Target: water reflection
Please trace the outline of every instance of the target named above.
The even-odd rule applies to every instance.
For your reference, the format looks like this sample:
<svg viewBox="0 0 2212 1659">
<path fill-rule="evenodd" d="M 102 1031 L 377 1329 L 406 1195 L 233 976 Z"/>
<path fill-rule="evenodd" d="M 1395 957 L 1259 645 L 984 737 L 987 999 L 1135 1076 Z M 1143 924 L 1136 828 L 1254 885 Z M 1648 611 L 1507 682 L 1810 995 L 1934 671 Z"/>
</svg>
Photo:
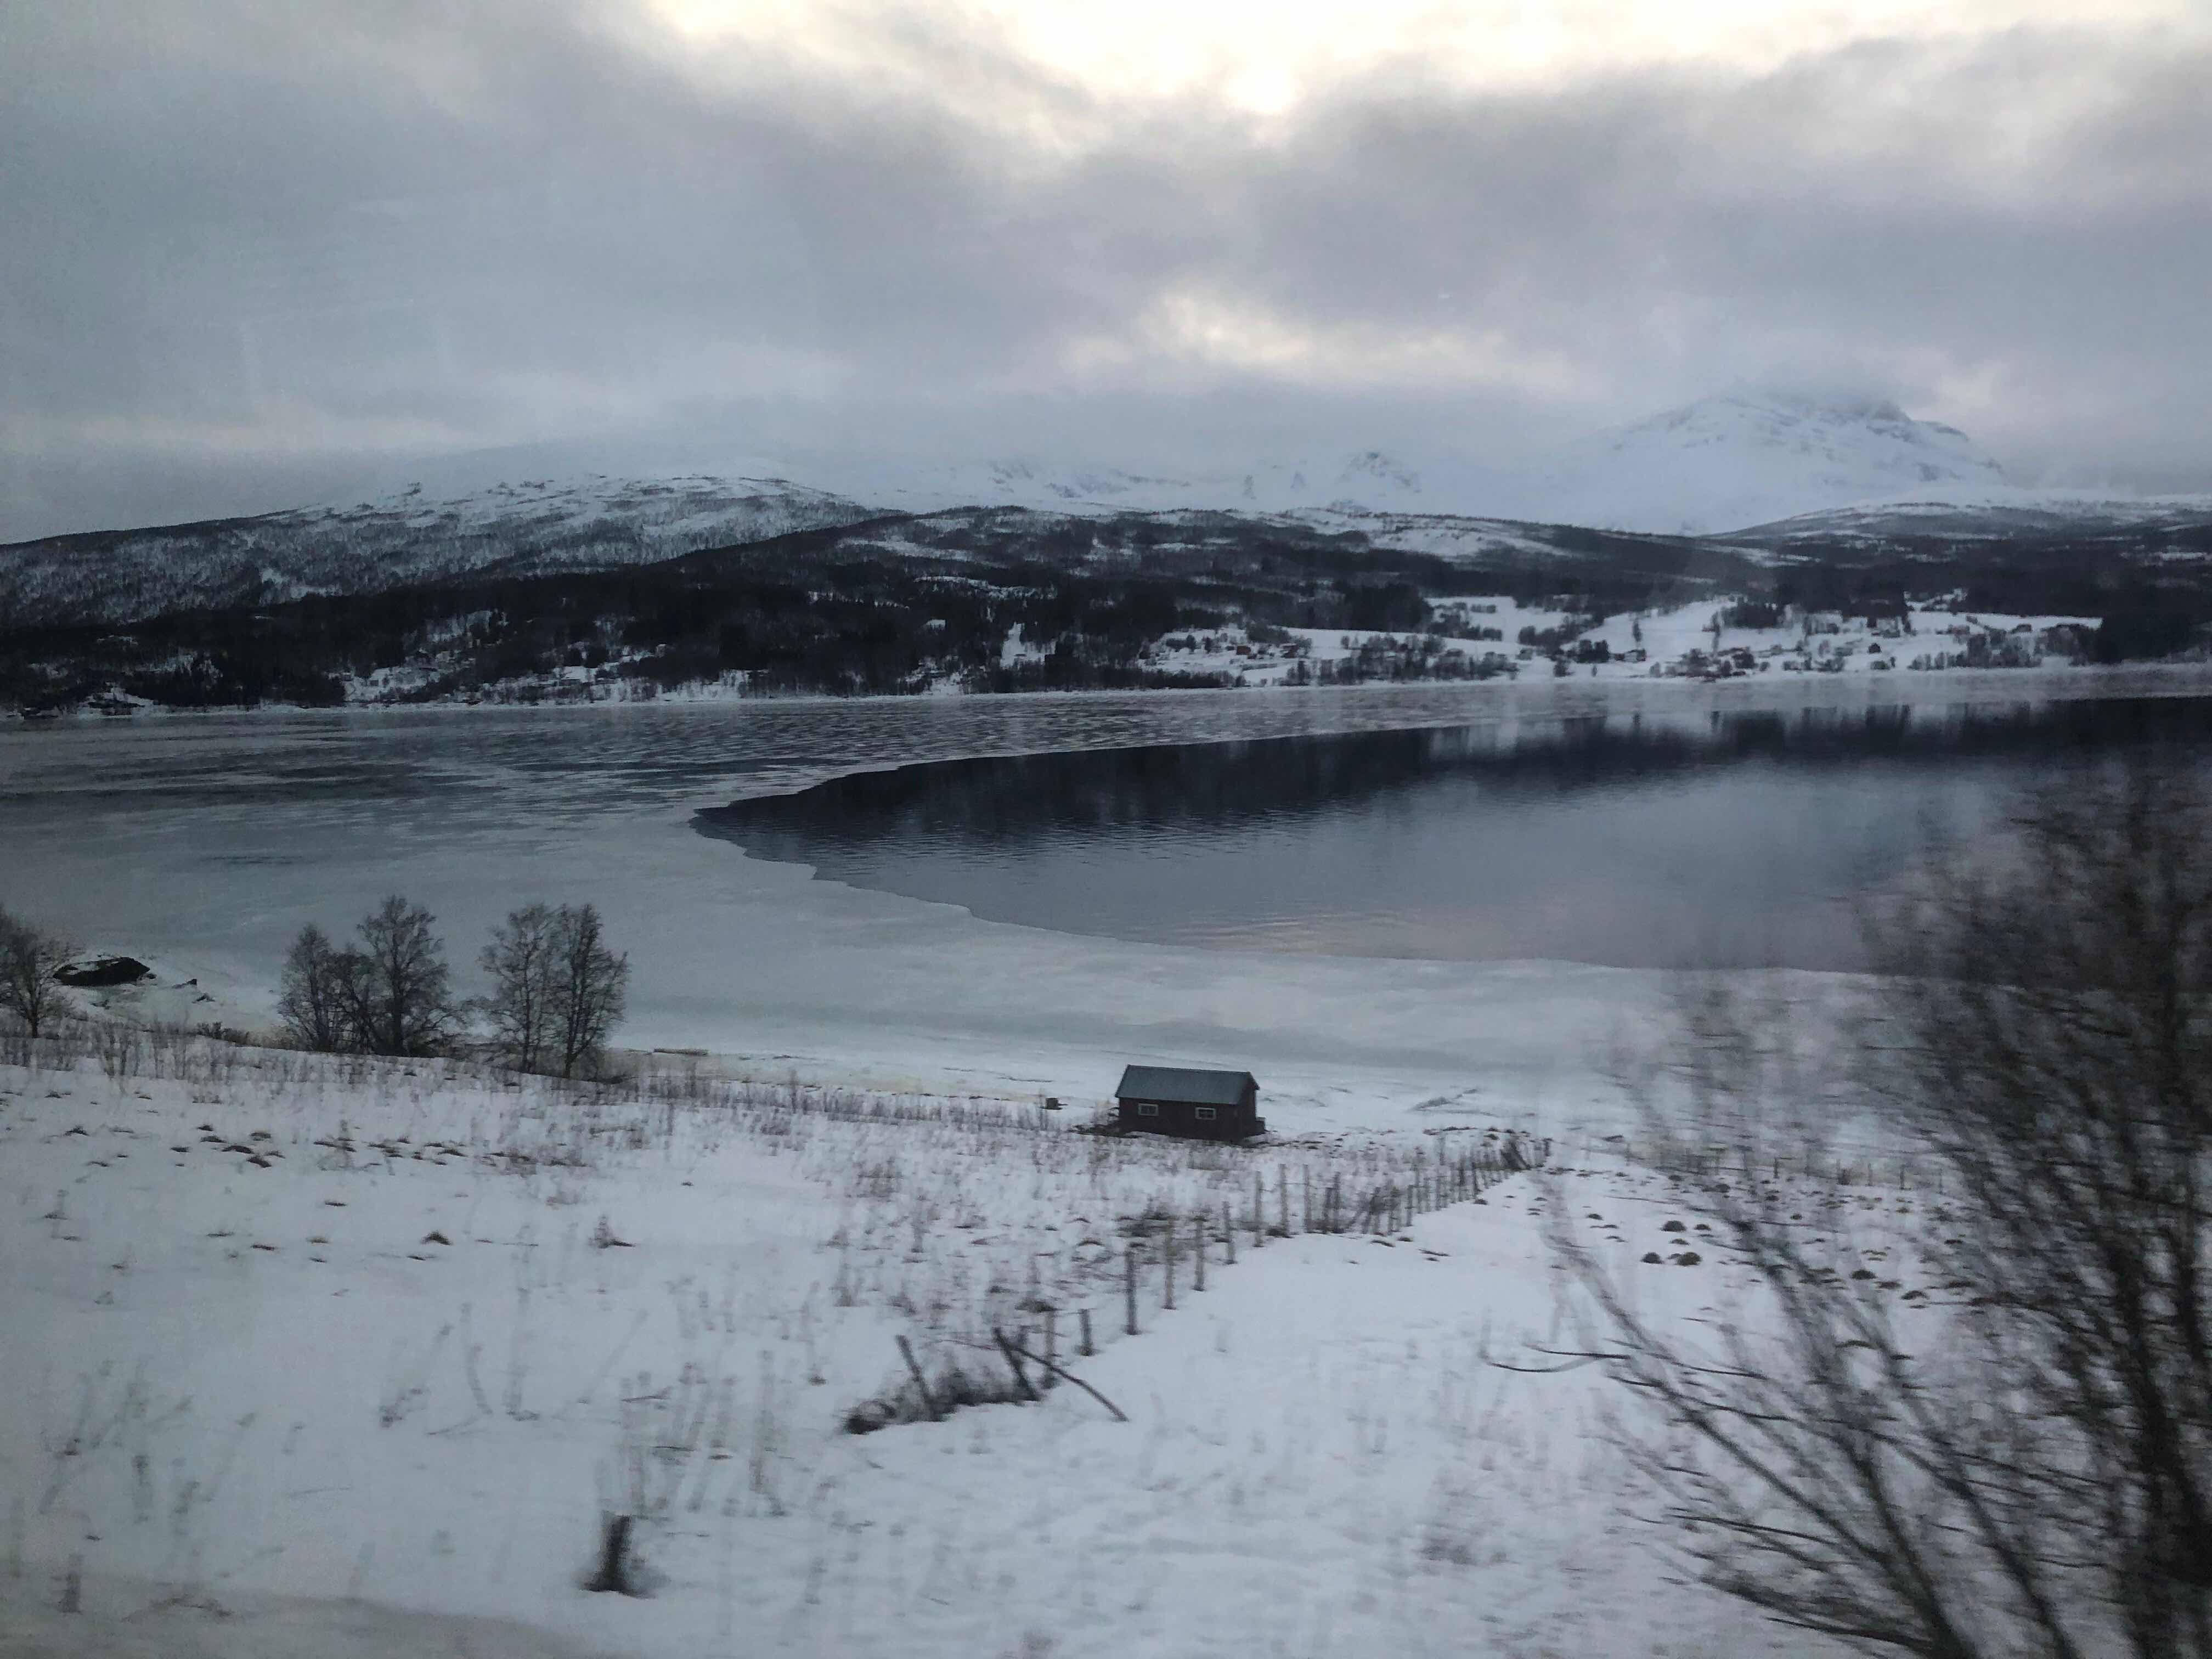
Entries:
<svg viewBox="0 0 2212 1659">
<path fill-rule="evenodd" d="M 849 775 L 790 795 L 744 801 L 697 815 L 697 827 L 761 857 L 809 864 L 823 878 L 965 907 L 992 920 L 1170 944 L 1456 959 L 1548 957 L 1629 966 L 1863 965 L 1854 906 L 1913 866 L 1930 834 L 1973 835 L 1994 818 L 2021 784 L 2155 742 L 2212 753 L 2212 700 L 2160 698 L 1999 707 L 1890 707 L 1512 718 L 1482 724 L 956 760 Z"/>
</svg>

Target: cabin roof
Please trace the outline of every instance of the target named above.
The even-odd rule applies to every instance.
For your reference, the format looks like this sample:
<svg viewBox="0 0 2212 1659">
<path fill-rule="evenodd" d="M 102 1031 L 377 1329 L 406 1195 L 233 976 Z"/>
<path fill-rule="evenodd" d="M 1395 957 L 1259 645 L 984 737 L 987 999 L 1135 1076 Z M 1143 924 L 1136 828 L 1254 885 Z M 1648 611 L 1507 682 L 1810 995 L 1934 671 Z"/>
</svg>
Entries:
<svg viewBox="0 0 2212 1659">
<path fill-rule="evenodd" d="M 1218 1106 L 1242 1105 L 1246 1089 L 1257 1087 L 1249 1073 L 1133 1065 L 1127 1066 L 1116 1091 L 1117 1098 Z"/>
</svg>

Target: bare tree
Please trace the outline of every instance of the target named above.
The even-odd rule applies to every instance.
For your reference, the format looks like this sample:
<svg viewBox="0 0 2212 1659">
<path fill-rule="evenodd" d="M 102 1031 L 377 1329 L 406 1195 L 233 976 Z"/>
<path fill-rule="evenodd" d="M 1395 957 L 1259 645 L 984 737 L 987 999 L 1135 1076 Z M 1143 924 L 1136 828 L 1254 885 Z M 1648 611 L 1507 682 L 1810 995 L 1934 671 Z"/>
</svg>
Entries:
<svg viewBox="0 0 2212 1659">
<path fill-rule="evenodd" d="M 1734 1124 L 1729 1167 L 1699 1164 L 1680 1194 L 1747 1270 L 1747 1304 L 1695 1339 L 1656 1322 L 1592 1252 L 1563 1241 L 1609 1323 L 1608 1361 L 1658 1407 L 1661 1429 L 1630 1442 L 1710 1583 L 1784 1621 L 1867 1647 L 1949 1659 L 2125 1654 L 2145 1659 L 2212 1656 L 2212 811 L 2175 773 L 2138 763 L 2123 777 L 2082 780 L 2034 799 L 2018 822 L 2014 857 L 1942 862 L 1923 895 L 1881 930 L 1884 975 L 1846 1064 L 1856 1103 L 1912 1150 L 1923 1186 L 1940 1181 L 1943 1194 L 1911 1228 L 1891 1209 L 1887 1247 L 1918 1282 L 1908 1304 L 1900 1273 L 1847 1266 L 1845 1215 L 1777 1178 L 1776 1118 L 1833 1112 L 1791 1058 L 1784 1023 L 1742 1006 L 1706 1009 L 1686 1066 L 1699 1144 Z"/>
<path fill-rule="evenodd" d="M 461 1015 L 449 992 L 449 975 L 441 942 L 432 931 L 434 918 L 424 908 L 392 894 L 358 925 L 362 945 L 358 966 L 349 965 L 340 985 L 347 1022 L 358 1045 L 367 1052 L 401 1055 L 430 1054 L 443 1051 L 459 1028 Z"/>
<path fill-rule="evenodd" d="M 492 979 L 493 990 L 483 1001 L 495 1052 L 503 1061 L 522 1071 L 543 1070 L 549 1049 L 558 1046 L 563 1037 L 561 990 L 565 969 L 556 913 L 544 903 L 534 903 L 510 913 L 479 955 L 479 964 Z"/>
<path fill-rule="evenodd" d="M 550 1038 L 562 1077 L 593 1073 L 604 1066 L 606 1039 L 624 1014 L 629 969 L 626 956 L 611 951 L 605 943 L 601 921 L 595 907 L 587 903 L 579 907 L 562 906 L 554 918 L 552 938 L 556 957 L 554 1018 Z"/>
<path fill-rule="evenodd" d="M 358 1046 L 349 1012 L 362 998 L 356 984 L 363 963 L 357 953 L 341 951 L 319 927 L 308 923 L 295 938 L 288 953 L 281 982 L 277 1012 L 287 1036 L 302 1048 L 323 1052 L 343 1051 Z"/>
<path fill-rule="evenodd" d="M 57 972 L 70 958 L 70 945 L 0 908 L 0 1008 L 21 1019 L 33 1039 L 50 1029 L 65 1006 Z"/>
</svg>

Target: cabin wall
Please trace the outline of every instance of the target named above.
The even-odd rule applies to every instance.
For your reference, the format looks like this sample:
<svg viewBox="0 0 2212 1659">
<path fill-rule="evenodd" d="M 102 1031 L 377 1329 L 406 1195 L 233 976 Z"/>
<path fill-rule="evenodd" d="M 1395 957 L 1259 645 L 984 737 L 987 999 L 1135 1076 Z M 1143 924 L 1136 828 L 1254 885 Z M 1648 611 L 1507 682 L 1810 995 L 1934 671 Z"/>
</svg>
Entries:
<svg viewBox="0 0 2212 1659">
<path fill-rule="evenodd" d="M 1145 1103 L 1132 1098 L 1119 1101 L 1118 1121 L 1127 1128 L 1188 1138 L 1219 1140 L 1239 1140 L 1259 1132 L 1252 1099 L 1240 1106 L 1223 1106 L 1213 1109 L 1218 1115 L 1209 1121 L 1196 1117 L 1197 1108 L 1186 1103 L 1164 1102 Z M 1157 1115 L 1146 1115 L 1138 1109 L 1147 1103 L 1158 1107 Z"/>
</svg>

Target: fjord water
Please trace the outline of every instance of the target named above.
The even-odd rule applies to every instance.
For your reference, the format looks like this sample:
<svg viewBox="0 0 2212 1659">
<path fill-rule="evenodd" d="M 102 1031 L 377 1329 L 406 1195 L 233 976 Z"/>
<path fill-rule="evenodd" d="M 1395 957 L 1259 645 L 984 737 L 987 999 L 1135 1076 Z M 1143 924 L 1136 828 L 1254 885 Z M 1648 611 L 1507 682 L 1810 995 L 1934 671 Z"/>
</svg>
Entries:
<svg viewBox="0 0 2212 1659">
<path fill-rule="evenodd" d="M 847 776 L 792 795 L 752 799 L 700 815 L 700 827 L 762 858 L 808 864 L 823 878 L 966 908 L 981 917 L 1075 933 L 1216 948 L 1466 960 L 1547 957 L 1626 967 L 1862 967 L 1863 904 L 1918 866 L 1933 841 L 1985 834 L 2025 786 L 2151 743 L 2179 743 L 2201 757 L 2212 740 L 2212 699 L 2117 699 L 2044 704 L 1674 710 L 951 761 Z"/>
<path fill-rule="evenodd" d="M 1517 956 L 1607 964 L 1850 963 L 1856 939 L 1838 901 L 1879 889 L 1916 858 L 1925 823 L 1972 834 L 2020 782 L 2161 734 L 2212 750 L 2212 699 L 2156 693 L 2203 693 L 2202 678 L 1898 676 L 1884 686 L 1538 684 L 1219 693 L 196 716 L 0 728 L 0 902 L 91 946 L 131 950 L 265 1011 L 289 938 L 310 920 L 340 936 L 386 893 L 403 892 L 435 911 L 464 991 L 475 989 L 474 952 L 506 910 L 534 900 L 597 902 L 634 963 L 632 1042 L 791 1043 L 815 1025 L 824 1049 L 855 1033 L 1057 1035 L 1067 1042 L 1163 1045 L 1158 1032 L 1204 1015 L 1209 1033 L 1267 1029 L 1278 1050 L 1336 1007 L 1339 1043 L 1425 997 L 1455 1008 L 1475 980 L 1429 970 Z"/>
</svg>

